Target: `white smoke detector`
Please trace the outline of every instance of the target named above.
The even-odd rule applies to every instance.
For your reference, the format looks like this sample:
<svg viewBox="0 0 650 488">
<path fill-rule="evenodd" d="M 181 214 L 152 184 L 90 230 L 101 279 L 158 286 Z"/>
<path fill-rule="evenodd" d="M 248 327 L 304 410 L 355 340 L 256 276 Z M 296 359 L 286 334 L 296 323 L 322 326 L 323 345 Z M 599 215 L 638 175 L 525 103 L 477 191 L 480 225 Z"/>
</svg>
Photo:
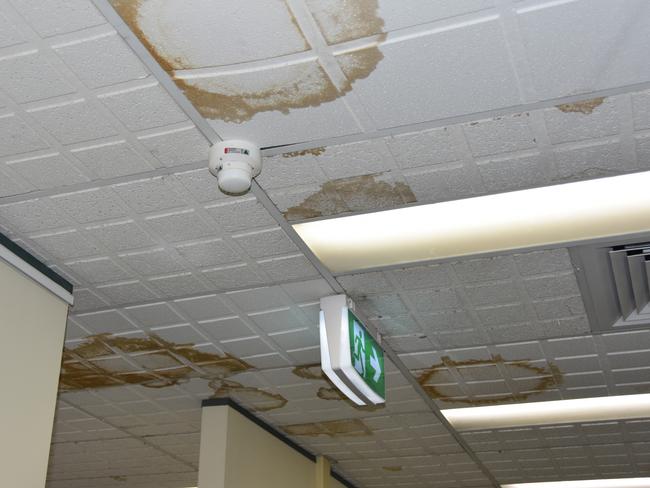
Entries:
<svg viewBox="0 0 650 488">
<path fill-rule="evenodd" d="M 259 147 L 250 142 L 242 140 L 229 140 L 217 143 L 210 148 L 209 161 L 209 169 L 212 174 L 217 177 L 219 188 L 225 193 L 238 195 L 247 192 L 251 186 L 253 178 L 261 173 L 261 155 Z"/>
</svg>

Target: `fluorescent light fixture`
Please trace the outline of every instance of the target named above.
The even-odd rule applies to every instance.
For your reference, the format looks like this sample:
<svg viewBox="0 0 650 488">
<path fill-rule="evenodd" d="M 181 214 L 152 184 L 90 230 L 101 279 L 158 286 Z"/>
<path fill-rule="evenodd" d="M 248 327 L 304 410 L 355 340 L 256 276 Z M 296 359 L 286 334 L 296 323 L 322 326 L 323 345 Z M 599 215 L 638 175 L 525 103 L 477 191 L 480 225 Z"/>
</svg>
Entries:
<svg viewBox="0 0 650 488">
<path fill-rule="evenodd" d="M 307 245 L 330 270 L 335 273 L 429 260 L 510 250 L 650 231 L 650 172 L 639 173 L 446 202 L 297 224 L 293 227 Z"/>
<path fill-rule="evenodd" d="M 501 488 L 650 488 L 650 478 L 622 478 L 620 479 L 606 479 L 590 480 L 568 481 L 546 482 L 523 483 L 507 484 L 501 485 Z"/>
<path fill-rule="evenodd" d="M 449 409 L 441 410 L 448 421 L 457 429 L 461 431 L 471 430 L 507 428 L 540 425 L 634 419 L 650 417 L 650 394 L 640 394 L 636 395 L 627 395 L 554 401 Z"/>
</svg>

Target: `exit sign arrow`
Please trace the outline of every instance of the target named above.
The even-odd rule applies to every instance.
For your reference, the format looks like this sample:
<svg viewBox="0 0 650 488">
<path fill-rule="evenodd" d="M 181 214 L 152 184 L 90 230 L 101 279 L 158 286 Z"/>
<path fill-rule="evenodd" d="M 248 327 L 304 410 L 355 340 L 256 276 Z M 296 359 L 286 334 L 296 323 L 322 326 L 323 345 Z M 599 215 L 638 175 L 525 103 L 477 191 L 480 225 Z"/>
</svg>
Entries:
<svg viewBox="0 0 650 488">
<path fill-rule="evenodd" d="M 382 374 L 382 368 L 376 351 L 374 347 L 372 349 L 372 353 L 370 357 L 370 364 L 371 368 L 375 371 L 373 378 L 374 382 L 378 382 Z"/>
</svg>

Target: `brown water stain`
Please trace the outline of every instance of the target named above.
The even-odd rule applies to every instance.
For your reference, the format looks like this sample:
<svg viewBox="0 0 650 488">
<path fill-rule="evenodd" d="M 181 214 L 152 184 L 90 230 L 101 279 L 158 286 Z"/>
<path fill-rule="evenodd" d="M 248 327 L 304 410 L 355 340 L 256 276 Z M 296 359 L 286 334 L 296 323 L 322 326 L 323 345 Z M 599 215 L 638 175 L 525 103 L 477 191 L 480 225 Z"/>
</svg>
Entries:
<svg viewBox="0 0 650 488">
<path fill-rule="evenodd" d="M 339 215 L 345 213 L 390 208 L 416 202 L 416 198 L 410 187 L 402 182 L 391 183 L 386 181 L 378 180 L 379 174 L 373 174 L 333 180 L 322 185 L 320 190 L 306 198 L 298 205 L 288 208 L 283 214 L 288 221 L 294 221 L 326 216 Z"/>
<path fill-rule="evenodd" d="M 307 0 L 307 4 L 313 13 L 316 21 L 328 44 L 335 44 L 383 33 L 384 21 L 377 14 L 379 7 L 379 0 L 335 0 L 328 2 L 322 2 L 318 0 Z M 323 4 L 327 4 L 328 8 L 322 8 Z"/>
<path fill-rule="evenodd" d="M 255 410 L 265 411 L 283 407 L 288 402 L 284 397 L 256 388 L 246 386 L 225 378 L 253 369 L 248 363 L 229 354 L 220 355 L 195 349 L 192 344 L 178 344 L 167 341 L 155 335 L 139 338 L 117 337 L 106 333 L 87 337 L 82 343 L 73 348 L 64 348 L 59 387 L 61 392 L 103 388 L 127 385 L 139 385 L 149 388 L 162 388 L 175 385 L 193 378 L 201 378 L 210 381 L 209 386 L 214 392 L 214 397 L 234 396 L 256 404 Z M 132 365 L 117 356 L 121 353 L 126 355 L 139 366 Z M 123 366 L 118 370 L 114 370 L 107 366 L 112 360 Z"/>
<path fill-rule="evenodd" d="M 343 401 L 356 410 L 372 412 L 385 408 L 385 404 L 369 405 L 357 405 L 340 392 L 327 376 L 321 371 L 320 363 L 313 363 L 296 367 L 292 371 L 293 374 L 304 379 L 315 380 L 321 380 L 327 383 L 328 387 L 323 386 L 318 389 L 317 393 L 317 397 L 323 400 L 332 401 Z"/>
<path fill-rule="evenodd" d="M 440 362 L 424 370 L 418 372 L 417 377 L 418 382 L 430 397 L 450 403 L 458 403 L 474 405 L 484 405 L 523 401 L 550 388 L 562 384 L 563 376 L 558 367 L 549 362 L 548 368 L 534 365 L 528 360 L 524 359 L 512 360 L 506 360 L 500 355 L 492 355 L 491 359 L 455 361 L 447 356 L 443 356 Z M 450 369 L 460 369 L 475 366 L 495 366 L 502 365 L 507 368 L 513 368 L 527 372 L 534 378 L 534 383 L 527 393 L 512 393 L 486 398 L 460 398 L 449 395 L 444 392 L 444 387 L 437 385 L 436 376 L 441 375 L 446 376 Z"/>
<path fill-rule="evenodd" d="M 604 103 L 605 97 L 599 97 L 591 99 L 572 103 L 570 103 L 557 105 L 556 108 L 565 113 L 581 113 L 586 115 L 590 114 L 598 107 Z"/>
<path fill-rule="evenodd" d="M 292 109 L 314 107 L 336 99 L 351 91 L 353 82 L 367 77 L 384 57 L 377 44 L 384 38 L 379 38 L 376 43 L 362 49 L 340 56 L 342 68 L 347 80 L 340 86 L 335 86 L 317 61 L 282 67 L 286 80 L 274 80 L 271 71 L 263 77 L 264 86 L 253 91 L 244 89 L 243 77 L 248 76 L 250 80 L 260 81 L 259 73 L 230 77 L 207 78 L 189 80 L 181 78 L 176 72 L 180 70 L 190 70 L 204 66 L 192 66 L 188 60 L 166 54 L 143 30 L 139 21 L 139 12 L 145 0 L 110 0 L 114 8 L 161 66 L 166 71 L 203 117 L 237 123 L 249 120 L 257 113 L 269 111 L 279 111 L 286 114 Z M 378 15 L 377 0 L 352 1 L 336 2 L 333 8 L 326 15 L 345 20 L 339 33 L 334 38 L 357 39 L 382 32 L 384 22 Z M 287 6 L 288 14 L 293 18 L 292 10 Z M 307 45 L 306 38 L 296 23 Z"/>
<path fill-rule="evenodd" d="M 118 475 L 113 475 L 108 477 L 114 481 L 121 482 L 125 482 L 127 481 L 127 477 L 126 476 Z"/>
<path fill-rule="evenodd" d="M 320 422 L 286 425 L 280 427 L 286 434 L 294 436 L 303 436 L 316 437 L 320 436 L 337 437 L 359 437 L 373 435 L 368 426 L 360 419 L 346 419 L 339 420 Z"/>
<path fill-rule="evenodd" d="M 403 470 L 402 466 L 383 466 L 382 469 L 389 472 L 399 472 Z"/>
<path fill-rule="evenodd" d="M 285 158 L 290 158 L 304 156 L 309 155 L 318 156 L 324 153 L 326 149 L 324 146 L 319 147 L 284 153 L 281 155 Z"/>
</svg>

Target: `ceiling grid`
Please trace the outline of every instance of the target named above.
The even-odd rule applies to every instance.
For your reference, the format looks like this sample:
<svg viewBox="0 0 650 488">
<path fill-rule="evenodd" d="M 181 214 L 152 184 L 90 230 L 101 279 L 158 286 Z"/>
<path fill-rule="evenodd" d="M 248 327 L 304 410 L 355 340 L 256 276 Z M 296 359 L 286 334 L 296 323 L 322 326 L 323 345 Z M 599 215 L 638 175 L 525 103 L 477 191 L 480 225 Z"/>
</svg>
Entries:
<svg viewBox="0 0 650 488">
<path fill-rule="evenodd" d="M 513 403 L 643 393 L 649 391 L 650 330 L 628 327 L 596 333 L 591 330 L 566 244 L 558 247 L 332 275 L 292 230 L 294 222 L 424 204 L 647 170 L 650 159 L 650 70 L 637 62 L 650 41 L 643 25 L 650 9 L 643 0 L 627 0 L 614 13 L 605 1 L 484 0 L 371 2 L 370 17 L 352 11 L 352 23 L 332 21 L 349 2 L 305 0 L 277 1 L 278 10 L 250 9 L 253 48 L 214 37 L 199 42 L 183 69 L 165 70 L 105 0 L 0 1 L 0 51 L 0 230 L 75 283 L 75 300 L 67 330 L 61 392 L 53 438 L 48 488 L 182 488 L 196 484 L 201 399 L 229 395 L 308 449 L 331 457 L 337 469 L 361 487 L 486 487 L 497 483 L 650 475 L 647 419 L 462 432 L 451 429 L 439 410 L 495 403 Z M 356 410 L 336 394 L 319 370 L 318 299 L 332 292 L 348 292 L 373 328 L 381 334 L 388 356 L 388 405 L 375 411 Z M 306 69 L 310 62 L 321 66 L 335 91 L 309 105 L 293 99 L 253 112 L 249 120 L 203 116 L 220 107 L 205 107 L 182 91 L 188 87 L 270 87 L 292 69 Z M 206 168 L 208 144 L 230 137 L 246 137 L 266 147 L 263 171 L 248 196 L 223 196 Z M 193 18 L 178 10 L 173 26 L 182 30 L 215 14 L 211 7 Z M 370 54 L 372 69 L 355 77 L 359 53 Z M 157 4 L 162 20 L 171 11 L 165 0 L 141 0 L 145 7 Z M 265 37 L 274 24 L 288 26 L 286 37 Z M 178 47 L 167 39 L 157 39 L 172 51 Z M 142 24 L 152 43 L 156 31 Z"/>
</svg>

